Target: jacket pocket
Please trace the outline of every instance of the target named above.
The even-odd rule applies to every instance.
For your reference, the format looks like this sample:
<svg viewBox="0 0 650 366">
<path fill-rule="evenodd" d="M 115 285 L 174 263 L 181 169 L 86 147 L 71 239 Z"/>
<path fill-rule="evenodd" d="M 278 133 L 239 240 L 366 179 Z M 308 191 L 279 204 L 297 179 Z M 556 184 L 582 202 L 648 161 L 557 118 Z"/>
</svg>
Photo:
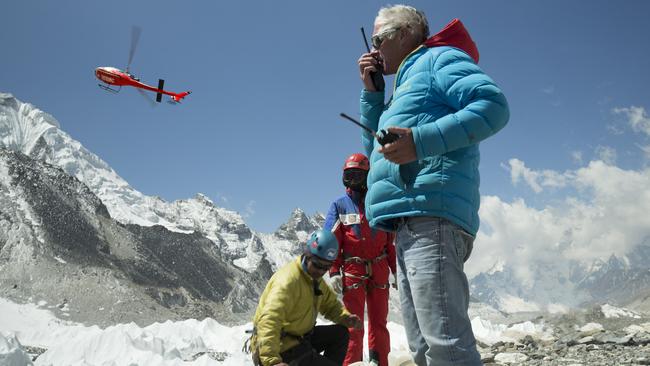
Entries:
<svg viewBox="0 0 650 366">
<path fill-rule="evenodd" d="M 399 165 L 399 177 L 403 184 L 407 186 L 412 186 L 418 173 L 421 169 L 420 161 L 416 161 L 407 164 Z"/>
<path fill-rule="evenodd" d="M 399 177 L 406 186 L 412 186 L 417 185 L 418 177 L 433 173 L 440 170 L 441 162 L 441 156 L 436 156 L 434 157 L 429 157 L 413 162 L 399 166 Z"/>
</svg>

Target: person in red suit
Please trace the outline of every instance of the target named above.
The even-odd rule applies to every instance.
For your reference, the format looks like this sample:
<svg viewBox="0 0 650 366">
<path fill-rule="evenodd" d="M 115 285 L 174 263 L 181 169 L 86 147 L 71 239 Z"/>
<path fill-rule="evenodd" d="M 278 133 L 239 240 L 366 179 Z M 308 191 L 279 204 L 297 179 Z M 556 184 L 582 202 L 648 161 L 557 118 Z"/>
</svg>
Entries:
<svg viewBox="0 0 650 366">
<path fill-rule="evenodd" d="M 334 201 L 331 205 L 323 229 L 331 230 L 340 243 L 339 255 L 330 270 L 331 286 L 338 293 L 343 293 L 343 303 L 350 312 L 364 319 L 364 309 L 367 303 L 368 325 L 368 346 L 370 363 L 381 366 L 388 366 L 388 354 L 390 350 L 390 337 L 386 326 L 387 322 L 390 272 L 395 278 L 396 270 L 396 260 L 393 234 L 378 230 L 371 229 L 366 219 L 364 201 L 367 189 L 366 180 L 370 168 L 368 159 L 365 155 L 357 153 L 346 158 L 343 170 L 343 183 L 346 188 L 346 194 Z M 364 328 L 350 330 L 350 338 L 344 366 L 355 362 L 362 361 Z"/>
</svg>

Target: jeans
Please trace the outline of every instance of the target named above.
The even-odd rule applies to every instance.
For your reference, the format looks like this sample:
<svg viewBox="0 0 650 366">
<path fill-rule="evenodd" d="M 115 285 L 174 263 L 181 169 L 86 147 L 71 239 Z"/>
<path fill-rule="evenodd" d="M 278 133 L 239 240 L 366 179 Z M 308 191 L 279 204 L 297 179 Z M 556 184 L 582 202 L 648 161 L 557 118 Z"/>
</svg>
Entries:
<svg viewBox="0 0 650 366">
<path fill-rule="evenodd" d="M 414 360 L 418 366 L 437 366 L 482 365 L 468 315 L 469 291 L 467 278 L 463 270 L 464 264 L 472 251 L 474 238 L 458 226 L 443 218 L 431 217 L 411 217 L 402 219 L 398 227 L 396 238 L 397 263 L 398 267 L 398 284 L 403 318 L 410 350 Z"/>
</svg>

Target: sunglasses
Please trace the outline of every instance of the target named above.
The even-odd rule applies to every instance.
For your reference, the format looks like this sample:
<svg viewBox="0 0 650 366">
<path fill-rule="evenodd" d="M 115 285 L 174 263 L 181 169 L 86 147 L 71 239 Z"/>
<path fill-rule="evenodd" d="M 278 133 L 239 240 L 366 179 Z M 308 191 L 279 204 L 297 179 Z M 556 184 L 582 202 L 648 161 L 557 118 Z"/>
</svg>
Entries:
<svg viewBox="0 0 650 366">
<path fill-rule="evenodd" d="M 326 271 L 330 269 L 333 264 L 332 262 L 322 262 L 312 257 L 310 260 L 313 267 L 318 270 L 322 271 Z"/>
<path fill-rule="evenodd" d="M 400 29 L 401 28 L 388 28 L 376 34 L 371 37 L 371 42 L 374 49 L 377 50 L 379 49 L 386 38 Z"/>
</svg>

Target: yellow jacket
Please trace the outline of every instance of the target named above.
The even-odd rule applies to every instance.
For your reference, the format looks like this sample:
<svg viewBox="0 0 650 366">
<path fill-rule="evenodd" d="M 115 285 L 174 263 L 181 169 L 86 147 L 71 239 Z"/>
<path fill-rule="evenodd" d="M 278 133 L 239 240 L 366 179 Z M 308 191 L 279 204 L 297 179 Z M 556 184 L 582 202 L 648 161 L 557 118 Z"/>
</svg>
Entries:
<svg viewBox="0 0 650 366">
<path fill-rule="evenodd" d="M 350 314 L 338 300 L 331 289 L 322 278 L 318 280 L 320 290 L 323 294 L 315 297 L 312 277 L 303 270 L 300 256 L 277 271 L 271 278 L 262 294 L 253 320 L 256 334 L 251 340 L 251 348 L 258 351 L 260 360 L 264 366 L 273 365 L 282 362 L 281 353 L 297 345 L 299 341 L 293 336 L 281 336 L 283 332 L 296 336 L 302 336 L 311 331 L 315 324 L 318 313 L 322 314 L 325 318 L 336 323 L 340 323 Z"/>
</svg>

